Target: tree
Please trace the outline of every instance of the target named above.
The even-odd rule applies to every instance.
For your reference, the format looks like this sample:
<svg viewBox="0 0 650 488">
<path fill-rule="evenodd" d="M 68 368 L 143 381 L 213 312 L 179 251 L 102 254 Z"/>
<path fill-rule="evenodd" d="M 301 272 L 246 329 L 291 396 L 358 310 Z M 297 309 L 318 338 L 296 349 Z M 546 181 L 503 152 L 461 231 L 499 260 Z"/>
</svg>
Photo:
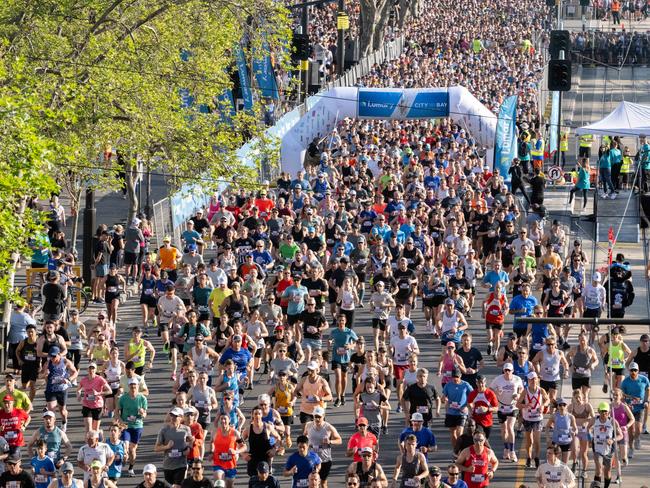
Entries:
<svg viewBox="0 0 650 488">
<path fill-rule="evenodd" d="M 61 171 L 73 184 L 68 186 L 75 193 L 87 183 L 89 170 L 97 170 L 99 156 L 105 144 L 112 144 L 121 154 L 130 205 L 130 219 L 137 210 L 134 176 L 138 161 L 169 174 L 179 184 L 203 174 L 221 180 L 237 175 L 247 181 L 255 181 L 256 168 L 243 165 L 234 153 L 248 138 L 258 136 L 263 129 L 260 113 L 254 112 L 226 117 L 218 96 L 231 88 L 230 73 L 233 62 L 232 48 L 245 38 L 247 55 L 267 44 L 280 64 L 286 63 L 284 45 L 290 38 L 288 15 L 282 4 L 273 0 L 95 0 L 6 0 L 0 4 L 0 52 L 23 61 L 25 67 L 22 80 L 9 68 L 6 79 L 17 88 L 30 90 L 49 109 L 60 115 L 61 123 L 47 125 L 46 134 L 66 147 L 66 156 L 59 165 Z M 107 177 L 106 184 L 113 187 L 121 183 L 115 179 L 115 168 L 99 168 Z M 188 92 L 193 99 L 189 107 L 180 109 Z"/>
<path fill-rule="evenodd" d="M 361 56 L 367 56 L 373 51 L 379 49 L 384 39 L 385 27 L 388 21 L 391 8 L 394 4 L 392 0 L 360 0 L 360 13 L 359 26 L 360 50 Z"/>
</svg>

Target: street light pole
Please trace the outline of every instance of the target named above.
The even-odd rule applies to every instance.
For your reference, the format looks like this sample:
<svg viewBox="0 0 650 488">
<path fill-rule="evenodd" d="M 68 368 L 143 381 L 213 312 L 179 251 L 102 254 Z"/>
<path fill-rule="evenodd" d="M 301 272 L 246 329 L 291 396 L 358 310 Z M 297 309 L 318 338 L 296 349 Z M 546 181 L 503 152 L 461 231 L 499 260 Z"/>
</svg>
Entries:
<svg viewBox="0 0 650 488">
<path fill-rule="evenodd" d="M 349 26 L 349 19 L 345 11 L 345 7 L 344 0 L 338 0 L 337 28 L 338 30 L 337 51 L 337 73 L 338 77 L 342 76 L 344 72 L 345 48 L 345 31 Z"/>
<path fill-rule="evenodd" d="M 94 236 L 96 224 L 95 194 L 93 189 L 87 187 L 85 197 L 85 205 L 83 221 L 83 244 L 82 275 L 85 286 L 90 286 L 92 279 L 92 267 L 94 260 Z"/>
</svg>

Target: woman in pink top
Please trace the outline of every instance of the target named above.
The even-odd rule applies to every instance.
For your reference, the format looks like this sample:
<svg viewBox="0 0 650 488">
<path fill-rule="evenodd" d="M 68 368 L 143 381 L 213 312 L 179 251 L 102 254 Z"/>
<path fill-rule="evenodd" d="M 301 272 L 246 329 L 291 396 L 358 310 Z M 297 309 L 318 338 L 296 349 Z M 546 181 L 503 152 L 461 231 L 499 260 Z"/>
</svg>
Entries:
<svg viewBox="0 0 650 488">
<path fill-rule="evenodd" d="M 454 368 L 458 368 L 463 374 L 465 371 L 465 366 L 462 359 L 455 351 L 455 343 L 450 341 L 445 346 L 443 355 L 441 357 L 438 369 L 438 376 L 442 376 L 441 385 L 443 386 L 452 379 L 452 372 Z"/>
<path fill-rule="evenodd" d="M 623 391 L 619 388 L 615 388 L 612 393 L 612 416 L 618 423 L 624 436 L 622 441 L 618 443 L 620 452 L 619 453 L 619 458 L 623 465 L 627 465 L 628 459 L 628 430 L 634 423 L 634 416 L 632 411 L 628 405 L 623 402 Z"/>
<path fill-rule="evenodd" d="M 80 380 L 77 394 L 81 401 L 82 405 L 82 414 L 84 422 L 85 433 L 91 431 L 98 431 L 100 427 L 101 416 L 104 404 L 104 397 L 112 394 L 111 388 L 107 381 L 102 377 L 97 375 L 97 364 L 93 362 L 88 365 L 88 375 Z"/>
</svg>

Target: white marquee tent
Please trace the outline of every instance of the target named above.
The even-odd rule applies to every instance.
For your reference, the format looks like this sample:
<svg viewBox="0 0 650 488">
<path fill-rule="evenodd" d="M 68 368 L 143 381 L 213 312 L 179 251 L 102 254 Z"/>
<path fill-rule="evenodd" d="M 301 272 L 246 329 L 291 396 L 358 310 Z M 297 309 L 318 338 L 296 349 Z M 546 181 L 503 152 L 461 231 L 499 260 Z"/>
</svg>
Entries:
<svg viewBox="0 0 650 488">
<path fill-rule="evenodd" d="M 642 105 L 630 102 L 622 101 L 615 110 L 601 120 L 592 124 L 577 129 L 577 134 L 583 134 L 619 136 L 629 136 L 650 135 L 650 106 Z"/>
</svg>

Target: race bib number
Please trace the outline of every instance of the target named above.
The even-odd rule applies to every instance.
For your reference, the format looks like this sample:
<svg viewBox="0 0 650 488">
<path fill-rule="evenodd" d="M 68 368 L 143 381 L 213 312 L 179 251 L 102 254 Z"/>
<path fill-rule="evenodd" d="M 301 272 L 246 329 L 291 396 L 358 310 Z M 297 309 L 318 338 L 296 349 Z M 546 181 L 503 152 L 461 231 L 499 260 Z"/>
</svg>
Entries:
<svg viewBox="0 0 650 488">
<path fill-rule="evenodd" d="M 420 486 L 420 482 L 417 480 L 413 478 L 408 478 L 410 479 L 405 480 L 404 485 L 407 486 L 413 487 Z"/>
<path fill-rule="evenodd" d="M 133 415 L 131 415 L 127 417 L 127 421 L 132 422 L 134 422 L 136 419 L 137 418 Z"/>
<path fill-rule="evenodd" d="M 471 477 L 471 481 L 474 483 L 482 483 L 485 479 L 485 475 L 481 474 L 472 474 Z"/>
<path fill-rule="evenodd" d="M 144 292 L 145 295 L 153 295 L 154 291 L 153 289 L 145 289 Z"/>
<path fill-rule="evenodd" d="M 180 450 L 176 449 L 172 449 L 169 453 L 169 457 L 172 458 L 179 458 L 182 456 L 182 452 Z"/>
<path fill-rule="evenodd" d="M 319 331 L 318 330 L 317 328 L 313 326 L 309 326 L 307 329 L 307 332 L 311 334 L 315 334 Z"/>
<path fill-rule="evenodd" d="M 35 361 L 36 359 L 36 358 L 35 354 L 31 353 L 25 355 L 25 360 L 28 361 Z"/>
<path fill-rule="evenodd" d="M 576 372 L 580 374 L 586 374 L 587 372 L 588 371 L 584 368 L 580 367 L 576 367 Z"/>
<path fill-rule="evenodd" d="M 230 453 L 223 453 L 219 454 L 219 459 L 222 461 L 227 461 L 232 459 L 232 457 Z"/>
<path fill-rule="evenodd" d="M 347 349 L 343 347 L 338 347 L 336 351 L 337 351 L 337 355 L 342 356 L 346 355 Z"/>
<path fill-rule="evenodd" d="M 96 395 L 94 394 L 86 394 L 86 400 L 90 402 L 94 402 L 96 399 Z"/>
<path fill-rule="evenodd" d="M 209 311 L 209 309 L 207 305 L 199 305 L 198 307 L 198 311 L 202 313 L 205 313 Z"/>
<path fill-rule="evenodd" d="M 6 431 L 4 437 L 7 439 L 13 439 L 17 438 L 17 432 L 13 431 Z"/>
<path fill-rule="evenodd" d="M 418 406 L 417 408 L 417 412 L 423 414 L 427 414 L 429 411 L 429 407 L 425 406 Z"/>
<path fill-rule="evenodd" d="M 457 402 L 451 402 L 450 407 L 453 409 L 460 409 L 460 404 Z"/>
<path fill-rule="evenodd" d="M 558 438 L 559 442 L 565 444 L 570 442 L 571 440 L 571 436 L 568 434 L 561 434 Z"/>
<path fill-rule="evenodd" d="M 512 413 L 514 409 L 513 405 L 501 405 L 500 408 L 501 412 L 504 413 Z"/>
<path fill-rule="evenodd" d="M 34 477 L 34 481 L 37 483 L 46 483 L 48 479 L 49 478 L 45 475 L 41 474 L 36 474 Z"/>
<path fill-rule="evenodd" d="M 278 411 L 280 414 L 284 414 L 288 413 L 288 408 L 286 407 L 278 407 Z"/>
<path fill-rule="evenodd" d="M 308 486 L 308 479 L 301 479 L 296 482 L 296 486 L 302 488 L 304 488 Z"/>
<path fill-rule="evenodd" d="M 114 286 L 110 286 L 106 288 L 109 293 L 116 293 L 118 291 L 118 287 Z"/>
</svg>

